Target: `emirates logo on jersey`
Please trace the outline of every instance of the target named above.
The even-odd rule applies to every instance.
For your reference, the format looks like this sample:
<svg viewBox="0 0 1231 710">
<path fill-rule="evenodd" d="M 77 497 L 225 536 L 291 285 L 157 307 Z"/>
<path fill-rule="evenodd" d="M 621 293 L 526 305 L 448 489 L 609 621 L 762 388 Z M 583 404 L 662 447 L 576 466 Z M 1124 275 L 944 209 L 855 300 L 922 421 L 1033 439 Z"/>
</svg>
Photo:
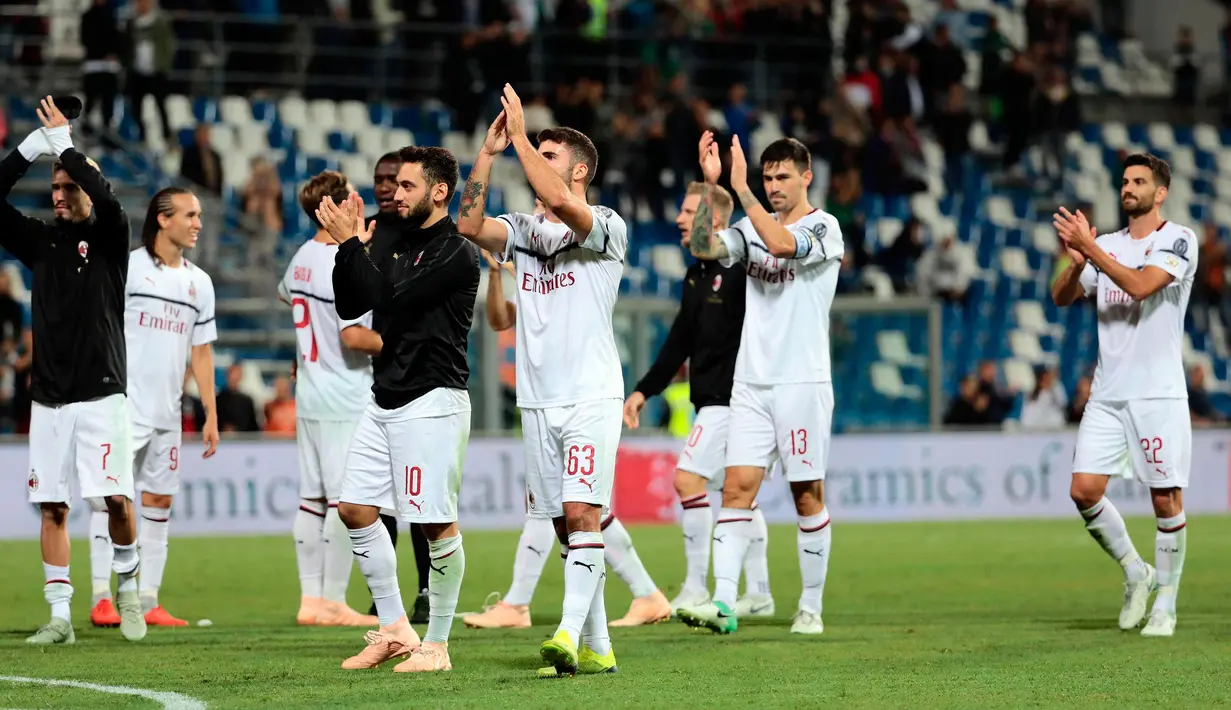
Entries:
<svg viewBox="0 0 1231 710">
<path fill-rule="evenodd" d="M 79 242 L 77 246 L 77 250 L 79 254 L 83 259 L 87 258 L 89 245 L 85 240 Z"/>
<path fill-rule="evenodd" d="M 715 277 L 712 284 L 712 290 L 717 293 L 720 290 L 722 282 L 722 275 L 718 273 Z"/>
</svg>

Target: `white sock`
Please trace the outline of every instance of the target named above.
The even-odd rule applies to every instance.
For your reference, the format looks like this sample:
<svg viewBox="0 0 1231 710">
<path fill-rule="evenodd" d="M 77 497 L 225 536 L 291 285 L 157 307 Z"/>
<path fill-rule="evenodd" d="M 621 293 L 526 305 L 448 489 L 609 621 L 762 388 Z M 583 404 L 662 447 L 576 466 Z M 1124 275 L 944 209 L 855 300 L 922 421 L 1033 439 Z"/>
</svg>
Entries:
<svg viewBox="0 0 1231 710">
<path fill-rule="evenodd" d="M 575 644 L 579 641 L 582 628 L 591 607 L 600 577 L 605 574 L 603 533 L 599 532 L 572 532 L 568 536 L 569 550 L 565 565 L 565 594 L 561 621 L 558 630 L 567 631 Z"/>
<path fill-rule="evenodd" d="M 351 540 L 346 528 L 340 519 L 336 504 L 329 504 L 322 526 L 322 566 L 323 572 L 322 595 L 329 602 L 345 603 L 354 557 L 351 547 Z M 304 585 L 301 576 L 301 591 Z"/>
<path fill-rule="evenodd" d="M 631 537 L 620 521 L 610 514 L 601 529 L 602 539 L 605 549 L 605 559 L 612 569 L 631 589 L 634 597 L 639 598 L 653 595 L 657 588 L 635 550 Z"/>
<path fill-rule="evenodd" d="M 1155 567 L 1157 571 L 1158 591 L 1153 608 L 1176 614 L 1176 601 L 1186 550 L 1186 514 L 1182 511 L 1175 516 L 1167 518 L 1158 518 L 1157 522 Z"/>
<path fill-rule="evenodd" d="M 370 590 L 377 609 L 380 627 L 390 626 L 405 615 L 397 577 L 397 558 L 391 539 L 382 521 L 378 520 L 368 527 L 349 530 L 353 554 Z"/>
<path fill-rule="evenodd" d="M 767 551 L 768 530 L 764 516 L 758 505 L 754 503 L 752 510 L 752 521 L 750 525 L 750 540 L 744 563 L 745 587 L 745 593 L 766 596 L 770 595 L 770 590 Z"/>
<path fill-rule="evenodd" d="M 102 600 L 111 598 L 112 558 L 112 543 L 109 531 L 109 515 L 104 505 L 102 511 L 96 510 L 91 511 L 89 530 L 90 540 L 90 555 L 93 599 L 92 606 Z"/>
<path fill-rule="evenodd" d="M 140 594 L 143 608 L 147 611 L 158 606 L 158 592 L 163 578 L 168 555 L 168 540 L 170 508 L 143 507 L 142 512 L 142 519 L 139 532 L 138 543 L 144 564 L 140 577 Z"/>
<path fill-rule="evenodd" d="M 750 543 L 753 517 L 749 509 L 724 508 L 720 510 L 713 534 L 713 562 L 715 582 L 714 601 L 722 603 L 733 609 L 738 597 L 738 585 L 742 566 Z"/>
<path fill-rule="evenodd" d="M 504 600 L 507 604 L 528 607 L 556 538 L 556 532 L 552 519 L 536 518 L 526 518 L 515 556 L 513 579 Z"/>
<path fill-rule="evenodd" d="M 454 618 L 465 569 L 465 555 L 461 534 L 455 536 L 429 542 L 430 560 L 429 577 L 430 613 L 427 631 L 423 639 L 426 642 L 447 643 Z"/>
<path fill-rule="evenodd" d="M 301 499 L 293 524 L 292 532 L 296 543 L 296 554 L 302 597 L 319 598 L 323 596 L 323 564 L 324 560 L 323 529 L 326 515 L 324 504 L 318 501 Z"/>
<path fill-rule="evenodd" d="M 686 562 L 686 576 L 682 591 L 703 592 L 708 589 L 708 580 L 713 522 L 713 513 L 706 493 L 703 493 L 681 499 L 682 510 L 681 521 Z"/>
<path fill-rule="evenodd" d="M 113 543 L 113 561 L 112 565 L 117 577 L 117 595 L 129 592 L 138 592 L 138 574 L 140 563 L 137 543 L 122 545 Z"/>
<path fill-rule="evenodd" d="M 584 644 L 590 647 L 593 651 L 601 656 L 610 652 L 611 646 L 605 607 L 605 589 L 606 575 L 604 571 L 599 578 L 588 614 L 582 627 L 581 639 Z"/>
<path fill-rule="evenodd" d="M 51 618 L 60 618 L 71 623 L 71 601 L 73 590 L 70 579 L 68 566 L 56 566 L 43 562 L 45 577 L 44 596 L 51 609 Z"/>
<path fill-rule="evenodd" d="M 798 609 L 820 614 L 822 610 L 822 599 L 830 554 L 832 532 L 829 515 L 824 507 L 820 513 L 810 516 L 800 516 L 797 543 L 803 589 L 800 596 Z"/>
<path fill-rule="evenodd" d="M 1115 505 L 1105 496 L 1093 506 L 1079 512 L 1085 521 L 1087 530 L 1107 553 L 1122 566 L 1127 579 L 1137 581 L 1145 578 L 1147 573 L 1145 563 L 1135 549 L 1129 536 L 1124 520 Z"/>
</svg>

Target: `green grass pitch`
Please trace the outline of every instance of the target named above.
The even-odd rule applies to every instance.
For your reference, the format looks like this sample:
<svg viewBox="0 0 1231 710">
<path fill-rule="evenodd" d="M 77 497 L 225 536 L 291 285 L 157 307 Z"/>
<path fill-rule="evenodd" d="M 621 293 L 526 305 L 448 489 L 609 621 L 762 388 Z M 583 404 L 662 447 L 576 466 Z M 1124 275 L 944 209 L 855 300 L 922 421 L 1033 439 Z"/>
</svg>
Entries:
<svg viewBox="0 0 1231 710">
<path fill-rule="evenodd" d="M 456 624 L 451 646 L 453 672 L 409 677 L 390 670 L 343 672 L 338 663 L 361 648 L 363 631 L 295 627 L 298 587 L 291 537 L 173 539 L 162 601 L 181 618 L 213 620 L 212 628 L 153 629 L 143 643 L 126 643 L 116 630 L 89 628 L 88 551 L 84 540 L 74 544 L 76 646 L 39 650 L 25 646 L 24 637 L 47 619 L 37 542 L 0 542 L 0 675 L 60 679 L 182 693 L 216 708 L 388 707 L 653 708 L 972 707 L 1210 707 L 1231 702 L 1231 615 L 1231 517 L 1193 517 L 1176 634 L 1173 639 L 1147 639 L 1115 627 L 1122 594 L 1119 569 L 1094 545 L 1075 516 L 1073 520 L 863 525 L 835 523 L 833 556 L 825 597 L 826 634 L 818 638 L 792 637 L 787 631 L 800 587 L 793 527 L 771 528 L 770 563 L 779 619 L 744 624 L 736 635 L 720 638 L 673 623 L 612 631 L 620 672 L 614 675 L 550 680 L 535 679 L 538 644 L 555 630 L 562 596 L 561 566 L 550 560 L 531 609 L 536 626 L 529 630 L 476 632 Z M 459 610 L 477 610 L 490 591 L 507 589 L 517 532 L 465 534 L 468 567 Z M 82 689 L 0 682 L 0 708 L 157 708 L 155 701 Z M 642 558 L 664 592 L 671 596 L 682 580 L 683 556 L 679 530 L 671 527 L 632 528 Z M 626 586 L 610 575 L 606 592 L 610 616 L 620 617 L 630 600 Z M 1138 550 L 1153 558 L 1153 520 L 1129 520 Z M 408 544 L 401 549 L 403 591 L 415 588 Z M 367 609 L 367 592 L 356 572 L 351 585 L 351 606 Z"/>
</svg>

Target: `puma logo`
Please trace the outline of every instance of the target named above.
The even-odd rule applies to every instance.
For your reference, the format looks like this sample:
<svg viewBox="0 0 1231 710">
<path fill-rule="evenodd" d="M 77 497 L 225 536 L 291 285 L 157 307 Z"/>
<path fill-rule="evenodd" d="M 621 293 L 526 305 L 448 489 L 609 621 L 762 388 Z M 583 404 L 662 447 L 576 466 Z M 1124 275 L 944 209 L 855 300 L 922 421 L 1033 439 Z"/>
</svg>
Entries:
<svg viewBox="0 0 1231 710">
<path fill-rule="evenodd" d="M 101 536 L 97 535 L 92 537 L 94 538 L 92 539 L 99 540 L 100 540 L 104 542 L 109 542 L 109 538 L 105 536 Z"/>
<path fill-rule="evenodd" d="M 815 551 L 804 548 L 803 552 L 807 554 L 811 554 L 820 557 L 824 557 L 823 551 L 819 550 Z"/>
<path fill-rule="evenodd" d="M 578 481 L 582 484 L 586 485 L 589 490 L 593 493 L 593 488 L 592 483 L 588 481 L 583 478 L 579 478 Z"/>
<path fill-rule="evenodd" d="M 107 475 L 109 476 L 105 476 L 105 480 L 110 481 L 115 484 L 118 485 L 118 478 L 113 476 Z"/>
<path fill-rule="evenodd" d="M 369 558 L 369 552 L 367 551 L 353 550 L 353 554 L 358 557 Z"/>
<path fill-rule="evenodd" d="M 408 505 L 413 505 L 417 510 L 421 515 L 422 511 L 421 505 L 412 499 L 407 500 Z"/>
<path fill-rule="evenodd" d="M 713 538 L 714 542 L 718 543 L 722 543 L 725 536 L 721 536 L 715 535 Z"/>
<path fill-rule="evenodd" d="M 1157 467 L 1154 469 L 1160 474 L 1165 477 L 1168 475 L 1167 472 Z"/>
<path fill-rule="evenodd" d="M 429 567 L 431 570 L 440 574 L 443 576 L 444 574 L 444 570 L 447 569 L 447 565 L 443 565 L 439 568 L 433 566 L 429 561 Z"/>
<path fill-rule="evenodd" d="M 801 463 L 811 468 L 813 467 L 810 461 L 801 459 Z"/>
<path fill-rule="evenodd" d="M 530 546 L 526 546 L 526 550 L 527 549 L 536 554 L 540 556 L 543 556 L 544 552 L 534 548 Z"/>
<path fill-rule="evenodd" d="M 594 568 L 594 564 L 589 564 L 574 560 L 572 564 L 575 566 L 580 566 L 585 567 L 588 571 L 592 573 Z"/>
<path fill-rule="evenodd" d="M 695 535 L 690 535 L 684 534 L 683 536 L 686 541 L 691 542 L 695 541 Z"/>
</svg>

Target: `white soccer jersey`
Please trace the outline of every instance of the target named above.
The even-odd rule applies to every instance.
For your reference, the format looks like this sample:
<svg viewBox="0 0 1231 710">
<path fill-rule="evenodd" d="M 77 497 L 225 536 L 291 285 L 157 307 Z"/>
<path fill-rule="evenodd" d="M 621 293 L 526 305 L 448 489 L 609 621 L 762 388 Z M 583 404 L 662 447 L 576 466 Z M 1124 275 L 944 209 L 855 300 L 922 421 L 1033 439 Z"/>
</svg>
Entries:
<svg viewBox="0 0 1231 710">
<path fill-rule="evenodd" d="M 528 408 L 562 407 L 586 401 L 624 396 L 623 374 L 613 331 L 612 314 L 617 298 L 628 242 L 625 220 L 608 207 L 592 206 L 593 224 L 590 234 L 578 237 L 565 224 L 548 220 L 545 215 L 509 214 L 498 217 L 509 232 L 505 252 L 497 257 L 502 261 L 512 259 L 516 268 L 516 382 L 518 406 Z"/>
<path fill-rule="evenodd" d="M 773 257 L 747 217 L 718 234 L 730 254 L 722 262 L 725 267 L 743 261 L 747 270 L 746 310 L 734 377 L 735 381 L 760 386 L 795 383 L 831 382 L 829 315 L 835 293 L 844 246 L 839 225 L 832 215 L 817 209 L 785 228 L 800 242 L 802 253 L 795 258 Z"/>
<path fill-rule="evenodd" d="M 1098 362 L 1091 388 L 1091 399 L 1095 401 L 1127 401 L 1143 399 L 1188 398 L 1182 354 L 1184 320 L 1197 268 L 1198 242 L 1192 230 L 1172 222 L 1164 222 L 1155 232 L 1142 239 L 1134 239 L 1126 229 L 1099 236 L 1095 242 L 1119 263 L 1139 270 L 1149 265 L 1160 268 L 1175 277 L 1169 285 L 1143 301 L 1135 301 L 1088 261 L 1079 278 L 1087 296 L 1097 292 L 1098 326 Z"/>
<path fill-rule="evenodd" d="M 134 423 L 165 430 L 179 430 L 182 425 L 183 384 L 191 347 L 212 343 L 217 339 L 214 286 L 208 274 L 185 258 L 177 269 L 157 263 L 144 247 L 130 252 L 128 276 L 126 285 L 125 334 L 127 354 L 127 395 Z"/>
<path fill-rule="evenodd" d="M 280 298 L 292 307 L 299 356 L 296 387 L 296 412 L 298 417 L 315 420 L 336 421 L 358 420 L 370 400 L 373 381 L 370 355 L 345 348 L 341 340 L 341 330 L 356 325 L 372 328 L 371 312 L 355 320 L 341 320 L 336 312 L 332 276 L 338 248 L 336 244 L 311 240 L 301 246 L 291 261 L 278 289 Z"/>
</svg>

